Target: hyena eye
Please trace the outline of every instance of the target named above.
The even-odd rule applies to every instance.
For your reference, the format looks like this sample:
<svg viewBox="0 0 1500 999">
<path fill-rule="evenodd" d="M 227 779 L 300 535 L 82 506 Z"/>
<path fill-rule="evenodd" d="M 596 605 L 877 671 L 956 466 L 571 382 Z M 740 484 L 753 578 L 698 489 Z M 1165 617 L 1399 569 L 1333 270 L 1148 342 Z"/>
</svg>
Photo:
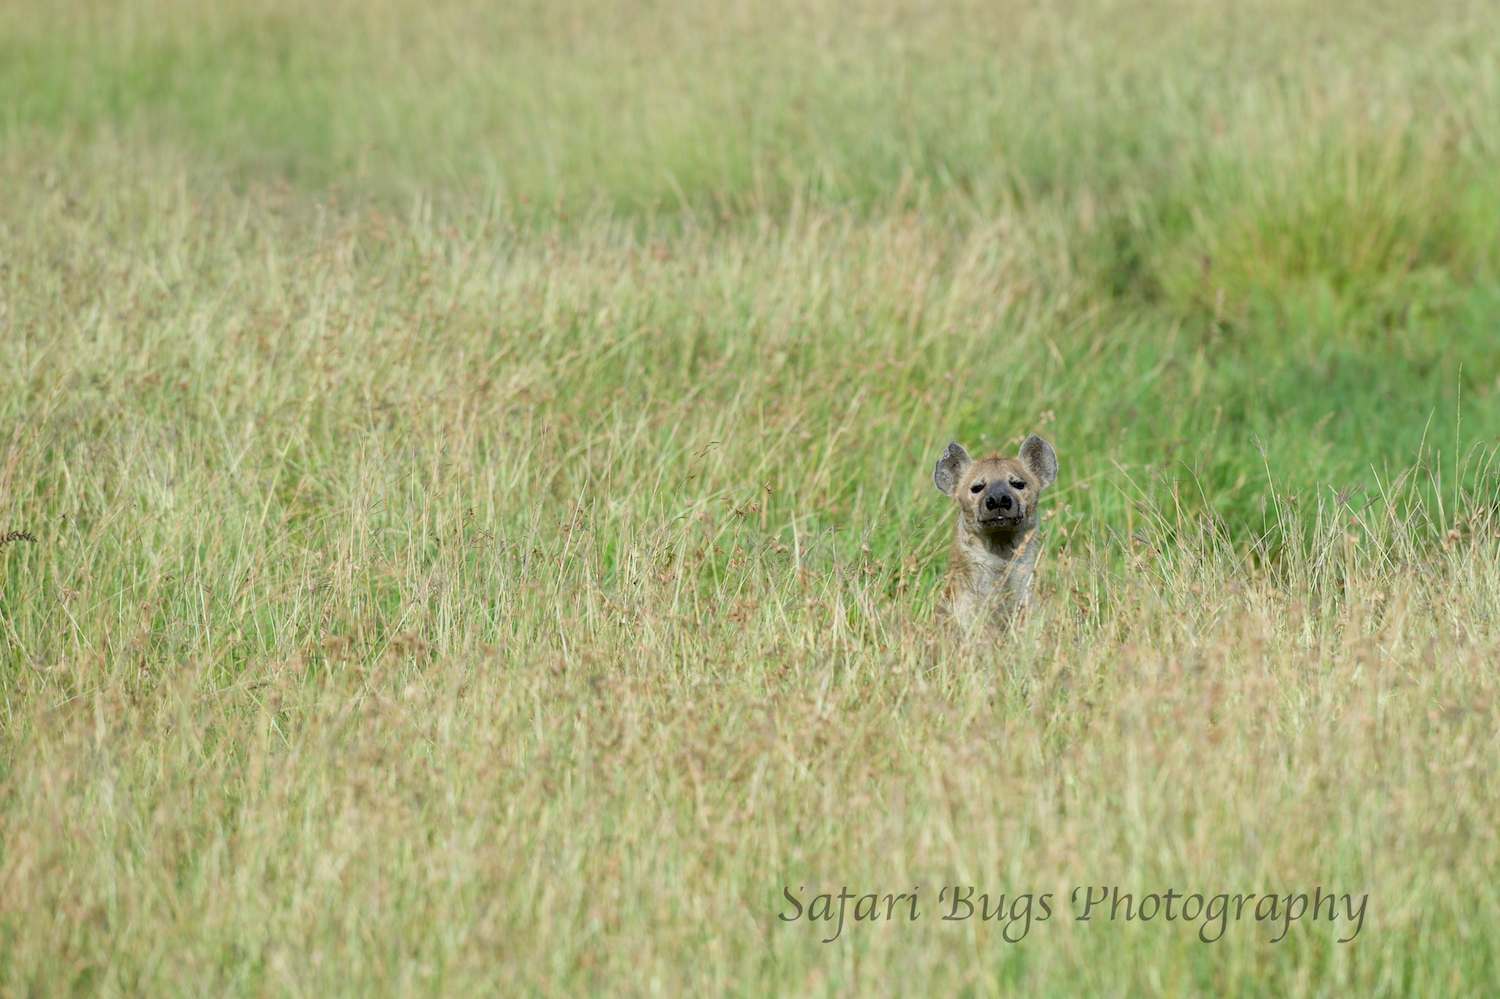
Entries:
<svg viewBox="0 0 1500 999">
<path fill-rule="evenodd" d="M 985 487 L 985 483 L 975 483 L 971 488 L 971 493 L 977 494 L 983 491 Z"/>
<path fill-rule="evenodd" d="M 1027 484 L 1023 481 L 1012 480 L 1010 484 L 1014 488 L 1020 490 L 1024 490 Z"/>
</svg>

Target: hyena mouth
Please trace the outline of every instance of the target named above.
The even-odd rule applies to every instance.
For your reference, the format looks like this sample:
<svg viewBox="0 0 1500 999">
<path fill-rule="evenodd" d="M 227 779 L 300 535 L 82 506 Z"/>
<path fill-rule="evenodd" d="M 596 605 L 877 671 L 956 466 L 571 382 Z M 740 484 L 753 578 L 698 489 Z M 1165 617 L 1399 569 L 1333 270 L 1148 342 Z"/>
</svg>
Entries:
<svg viewBox="0 0 1500 999">
<path fill-rule="evenodd" d="M 1003 516 L 977 517 L 977 523 L 981 528 L 994 529 L 1011 529 L 1021 526 L 1026 519 L 1024 514 L 1010 516 Z"/>
</svg>

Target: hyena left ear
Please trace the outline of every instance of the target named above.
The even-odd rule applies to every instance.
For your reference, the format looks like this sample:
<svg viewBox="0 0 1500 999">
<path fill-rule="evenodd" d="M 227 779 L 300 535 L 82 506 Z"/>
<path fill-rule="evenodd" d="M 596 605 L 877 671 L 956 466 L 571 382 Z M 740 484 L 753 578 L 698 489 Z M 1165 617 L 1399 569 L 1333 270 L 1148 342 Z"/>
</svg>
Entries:
<svg viewBox="0 0 1500 999">
<path fill-rule="evenodd" d="M 1054 450 L 1050 444 L 1035 434 L 1031 434 L 1022 444 L 1018 456 L 1021 461 L 1039 481 L 1039 488 L 1046 488 L 1056 481 L 1058 469 L 1058 463 Z"/>
<path fill-rule="evenodd" d="M 960 478 L 972 463 L 972 459 L 966 450 L 956 442 L 950 442 L 941 459 L 937 462 L 934 473 L 934 481 L 937 488 L 945 495 L 952 496 Z"/>
</svg>

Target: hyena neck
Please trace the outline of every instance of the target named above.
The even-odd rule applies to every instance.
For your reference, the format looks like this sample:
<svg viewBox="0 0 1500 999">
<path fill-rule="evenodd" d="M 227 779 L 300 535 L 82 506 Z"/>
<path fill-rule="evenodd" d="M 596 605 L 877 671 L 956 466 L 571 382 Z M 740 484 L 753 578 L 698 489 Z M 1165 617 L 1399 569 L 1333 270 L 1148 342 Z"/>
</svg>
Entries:
<svg viewBox="0 0 1500 999">
<path fill-rule="evenodd" d="M 994 534 L 980 534 L 965 530 L 961 524 L 956 536 L 953 589 L 950 598 L 954 614 L 967 623 L 986 615 L 1001 620 L 1025 606 L 1029 600 L 1032 575 L 1039 545 L 1035 527 Z"/>
<path fill-rule="evenodd" d="M 964 569 L 978 578 L 1030 572 L 1036 561 L 1038 542 L 1035 526 L 1022 528 L 1015 531 L 983 534 L 967 530 L 961 524 L 956 536 L 957 559 Z"/>
</svg>

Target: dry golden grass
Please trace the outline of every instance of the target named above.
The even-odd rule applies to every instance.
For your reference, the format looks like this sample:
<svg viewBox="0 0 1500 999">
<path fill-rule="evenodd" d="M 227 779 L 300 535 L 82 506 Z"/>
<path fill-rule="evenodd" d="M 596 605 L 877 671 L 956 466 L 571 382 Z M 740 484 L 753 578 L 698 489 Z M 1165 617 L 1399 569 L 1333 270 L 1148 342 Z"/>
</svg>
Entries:
<svg viewBox="0 0 1500 999">
<path fill-rule="evenodd" d="M 1028 155 L 985 174 L 987 132 L 942 98 L 986 73 L 960 14 L 871 5 L 680 17 L 664 42 L 635 22 L 620 47 L 588 8 L 507 10 L 534 65 L 578 88 L 485 126 L 485 64 L 473 10 L 322 12 L 294 5 L 204 19 L 170 4 L 119 37 L 87 27 L 99 10 L 28 24 L 6 52 L 86 53 L 112 39 L 121 103 L 96 129 L 33 111 L 0 144 L 0 727 L 0 995 L 1490 995 L 1497 973 L 1497 523 L 1494 236 L 1470 216 L 1487 201 L 1493 58 L 1480 10 L 1445 8 L 1400 61 L 1373 58 L 1408 22 L 1266 6 L 1243 51 L 1293 73 L 1283 102 L 1248 83 L 1226 140 L 1189 98 L 1158 107 L 1121 83 L 1208 31 L 1228 9 L 1154 5 L 1140 22 L 1110 8 L 1089 22 L 1021 4 L 1015 53 L 1053 103 L 991 124 Z M 946 441 L 1009 448 L 1033 428 L 1057 445 L 1063 474 L 1049 498 L 1037 613 L 1002 639 L 958 645 L 931 618 L 951 524 L 930 472 Z M 1257 898 L 1217 929 L 1205 920 L 1075 920 L 1074 888 Z M 761 173 L 724 117 L 780 59 L 824 73 L 817 86 L 779 79 L 769 136 L 785 174 Z M 786 923 L 788 900 L 917 891 L 917 920 Z M 1163 176 L 1158 154 L 1114 157 L 1109 116 L 1156 109 L 1136 127 L 1227 171 Z M 722 68 L 731 82 L 702 98 L 646 66 L 622 100 L 634 124 L 601 105 L 614 63 L 656 45 L 693 86 Z M 1257 902 L 1323 891 L 1367 900 L 1362 923 L 1253 918 Z M 232 116 L 261 145 L 202 109 L 300 94 L 299 80 L 348 131 L 325 136 L 318 117 Z M 1325 17 L 1353 38 L 1304 64 L 1269 44 Z M 872 47 L 910 39 L 910 104 L 887 104 Z M 955 885 L 1006 898 L 1016 921 L 948 920 Z M 389 79 L 350 72 L 409 24 L 414 55 Z M 375 120 L 405 164 L 358 186 Z M 175 36 L 182 79 L 132 76 Z M 477 135 L 498 162 L 474 188 L 460 156 Z M 1335 129 L 1362 87 L 1396 101 Z M 1048 60 L 1102 68 L 1049 91 Z M 1208 70 L 1192 62 L 1160 79 L 1185 96 Z M 547 125 L 558 135 L 506 160 L 506 142 Z M 866 107 L 868 146 L 831 126 Z M 280 184 L 258 155 L 307 160 Z M 600 189 L 555 203 L 595 162 Z M 798 93 L 846 99 L 798 117 Z M 825 147 L 790 127 L 825 115 Z M 842 10 L 859 29 L 842 39 L 824 30 Z M 1026 187 L 1064 158 L 1053 191 Z M 564 130 L 569 99 L 595 115 Z M 687 209 L 655 200 L 675 182 Z M 971 171 L 943 189 L 943 163 Z"/>
</svg>

